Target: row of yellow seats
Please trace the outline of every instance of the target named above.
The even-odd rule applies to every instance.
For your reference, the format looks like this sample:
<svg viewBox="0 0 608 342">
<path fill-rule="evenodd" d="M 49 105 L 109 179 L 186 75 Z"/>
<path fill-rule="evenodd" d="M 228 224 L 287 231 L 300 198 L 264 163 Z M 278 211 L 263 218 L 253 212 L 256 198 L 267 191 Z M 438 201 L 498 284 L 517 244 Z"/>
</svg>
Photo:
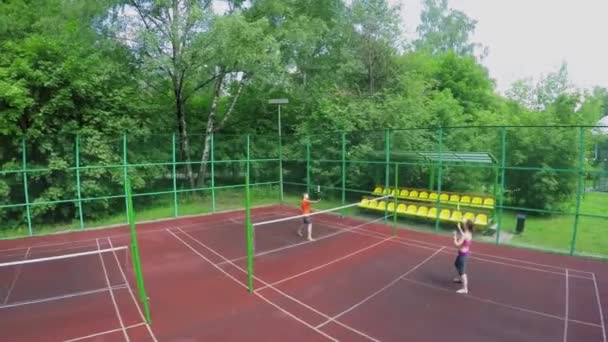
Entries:
<svg viewBox="0 0 608 342">
<path fill-rule="evenodd" d="M 495 200 L 491 197 L 487 197 L 464 195 L 443 193 L 439 196 L 440 202 L 454 204 L 458 204 L 466 206 L 494 209 Z M 418 190 L 398 189 L 396 195 L 398 198 L 422 201 L 430 201 L 434 202 L 437 201 L 438 194 L 435 192 L 430 192 L 422 190 Z M 389 190 L 377 186 L 372 193 L 376 195 L 389 195 Z M 395 196 L 395 189 L 390 189 L 390 195 Z"/>
<path fill-rule="evenodd" d="M 459 210 L 441 209 L 439 216 L 440 220 L 455 222 L 462 222 L 463 217 L 472 220 L 476 226 L 487 226 L 489 222 L 487 214 L 483 213 L 464 212 Z M 398 203 L 396 212 L 399 214 L 435 219 L 437 216 L 437 208 L 420 205 Z M 364 199 L 360 202 L 359 207 L 376 210 L 395 212 L 395 203 L 375 200 Z"/>
</svg>

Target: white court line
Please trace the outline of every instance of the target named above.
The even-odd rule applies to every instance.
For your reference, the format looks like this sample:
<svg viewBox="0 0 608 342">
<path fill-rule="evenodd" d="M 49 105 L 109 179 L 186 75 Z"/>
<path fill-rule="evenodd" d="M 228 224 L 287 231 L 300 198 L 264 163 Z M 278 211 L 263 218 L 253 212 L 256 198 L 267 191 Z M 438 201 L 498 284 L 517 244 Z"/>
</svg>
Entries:
<svg viewBox="0 0 608 342">
<path fill-rule="evenodd" d="M 22 265 L 18 265 L 11 283 L 6 295 L 6 296 L 3 302 L 3 305 L 6 305 L 13 290 L 20 275 L 22 269 Z M 28 247 L 23 260 L 27 260 L 29 254 L 32 247 Z"/>
<path fill-rule="evenodd" d="M 67 340 L 63 341 L 65 342 L 71 342 L 78 341 L 95 337 L 107 334 L 118 332 L 122 330 L 122 328 L 118 328 L 118 329 L 109 330 L 102 332 L 85 336 Z M 131 325 L 126 327 L 125 329 L 130 329 L 145 325 L 145 323 L 139 323 L 137 324 Z"/>
<path fill-rule="evenodd" d="M 57 300 L 66 299 L 81 296 L 99 293 L 105 292 L 110 290 L 107 288 L 103 288 L 99 289 L 92 290 L 84 291 L 63 295 L 28 301 L 14 303 L 0 306 L 0 310 L 9 308 L 41 303 Z M 126 285 L 120 285 L 112 287 L 113 290 L 117 290 L 126 289 Z"/>
<path fill-rule="evenodd" d="M 466 295 L 466 299 L 467 298 L 488 304 L 499 306 L 514 310 L 528 313 L 546 317 L 562 321 L 564 321 L 565 317 L 555 315 L 533 310 L 507 304 L 484 298 L 473 296 L 470 292 Z M 403 278 L 402 280 L 408 282 L 436 290 L 450 293 L 455 294 L 453 291 L 440 287 L 424 282 L 419 281 L 407 278 Z M 576 320 L 569 319 L 569 321 L 597 328 L 600 328 L 600 325 L 598 324 Z"/>
<path fill-rule="evenodd" d="M 167 231 L 183 244 L 211 265 L 219 270 L 233 280 L 238 284 L 248 290 L 248 286 L 244 284 L 233 276 L 212 262 L 206 257 L 199 252 L 193 247 L 178 236 L 173 232 L 167 228 Z M 336 339 L 328 335 L 322 331 L 316 328 L 302 320 L 296 316 L 283 309 L 260 294 L 256 292 L 253 293 L 263 300 L 274 306 L 283 312 L 287 314 L 298 321 L 304 324 L 311 329 L 325 337 L 333 341 L 337 341 Z M 182 231 L 183 234 L 188 235 L 188 234 Z"/>
<path fill-rule="evenodd" d="M 603 338 L 603 342 L 607 342 L 606 328 L 602 307 L 600 299 L 599 291 L 595 274 L 593 274 L 593 279 L 595 290 L 598 307 L 600 315 L 600 320 L 602 328 Z"/>
<path fill-rule="evenodd" d="M 101 253 L 100 252 L 99 256 L 104 273 L 105 278 L 108 286 L 110 295 L 113 302 L 114 306 L 120 325 L 122 328 L 125 339 L 127 342 L 130 341 L 129 337 L 127 333 L 116 301 L 114 295 L 107 271 L 103 257 Z M 98 250 L 101 250 L 101 247 L 99 243 L 99 240 L 97 240 Z"/>
<path fill-rule="evenodd" d="M 269 288 L 277 292 L 287 298 L 318 314 L 319 315 L 329 319 L 330 317 L 324 313 L 319 311 L 312 307 L 287 294 L 275 287 L 274 287 L 258 277 L 254 275 L 254 279 L 264 284 L 266 288 Z M 196 243 L 223 259 L 229 263 L 238 270 L 245 274 L 248 272 L 236 264 L 231 262 L 225 257 L 216 251 L 206 245 L 197 239 L 185 232 L 181 231 L 181 232 Z M 367 338 L 372 341 L 379 342 L 378 340 L 337 320 L 336 319 L 335 323 L 349 330 L 362 336 Z M 254 292 L 258 295 L 257 291 Z"/>
<path fill-rule="evenodd" d="M 409 274 L 417 269 L 443 250 L 446 247 L 441 247 L 428 257 L 403 274 L 372 294 L 349 308 L 334 316 L 329 319 L 321 324 L 317 325 L 317 328 L 321 328 L 327 324 L 334 321 L 345 314 L 353 310 L 393 285 L 405 277 Z"/>
<path fill-rule="evenodd" d="M 4 263 L 0 263 L 0 267 L 4 267 L 8 266 L 19 265 L 41 262 L 46 261 L 52 261 L 70 258 L 90 255 L 97 254 L 101 255 L 103 253 L 111 251 L 115 249 L 99 249 L 99 244 L 97 250 L 78 253 L 68 254 L 56 256 L 26 260 L 9 262 Z M 126 245 L 121 247 L 116 247 L 115 250 L 127 249 Z"/>
<path fill-rule="evenodd" d="M 115 251 L 113 253 L 117 264 L 124 281 L 127 285 L 127 288 L 134 303 L 146 327 L 153 341 L 157 342 L 158 341 L 156 337 L 152 331 L 150 325 L 146 323 L 146 320 L 131 287 L 127 278 L 117 255 Z M 112 240 L 108 237 L 107 239 L 110 247 L 113 247 Z"/>
<path fill-rule="evenodd" d="M 565 280 L 565 286 L 566 290 L 565 297 L 565 312 L 564 325 L 564 329 L 563 342 L 567 342 L 568 330 L 568 324 L 569 304 L 569 281 L 568 270 L 566 267 Z"/>
<path fill-rule="evenodd" d="M 393 238 L 394 237 L 390 237 L 370 245 L 351 253 L 341 257 L 333 260 L 329 262 L 307 270 L 305 271 L 280 280 L 270 284 L 262 287 L 255 291 L 260 291 L 268 287 L 273 287 L 277 285 L 296 278 L 301 276 L 328 266 L 340 261 L 344 260 L 355 255 L 370 249 L 379 245 Z"/>
<path fill-rule="evenodd" d="M 313 243 L 324 239 L 339 235 L 343 233 L 352 233 L 361 235 L 365 235 L 375 237 L 375 236 L 360 233 L 352 230 L 358 229 L 360 227 L 371 222 L 369 222 L 353 227 L 349 227 L 349 229 L 336 228 L 329 225 L 323 225 L 338 231 L 318 238 L 313 241 L 306 240 L 301 242 L 278 248 L 254 254 L 254 257 L 257 257 L 296 247 L 304 245 Z M 226 261 L 221 262 L 216 265 L 221 265 L 235 262 L 246 259 L 248 256 L 243 256 L 237 258 Z M 384 219 L 382 218 L 373 221 L 372 222 Z"/>
</svg>

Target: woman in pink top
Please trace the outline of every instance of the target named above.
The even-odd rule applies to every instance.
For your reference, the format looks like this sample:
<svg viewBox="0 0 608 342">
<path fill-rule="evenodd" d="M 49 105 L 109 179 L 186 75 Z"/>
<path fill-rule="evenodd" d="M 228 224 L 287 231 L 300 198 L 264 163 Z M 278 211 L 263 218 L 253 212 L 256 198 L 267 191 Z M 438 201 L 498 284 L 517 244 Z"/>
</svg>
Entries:
<svg viewBox="0 0 608 342">
<path fill-rule="evenodd" d="M 456 292 L 465 294 L 468 293 L 468 280 L 466 272 L 466 263 L 467 259 L 470 254 L 470 248 L 472 241 L 472 236 L 474 228 L 473 223 L 470 219 L 464 219 L 463 222 L 464 230 L 459 222 L 458 225 L 458 232 L 454 231 L 454 244 L 458 249 L 458 254 L 454 264 L 459 276 L 454 279 L 454 282 L 462 283 L 463 287 Z"/>
</svg>

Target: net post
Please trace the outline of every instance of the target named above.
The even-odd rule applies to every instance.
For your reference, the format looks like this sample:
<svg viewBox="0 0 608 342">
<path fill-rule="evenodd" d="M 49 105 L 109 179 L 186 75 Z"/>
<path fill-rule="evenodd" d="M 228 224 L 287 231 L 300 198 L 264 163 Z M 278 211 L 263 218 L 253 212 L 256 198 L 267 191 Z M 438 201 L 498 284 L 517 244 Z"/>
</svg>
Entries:
<svg viewBox="0 0 608 342">
<path fill-rule="evenodd" d="M 345 205 L 346 197 L 346 133 L 342 131 L 341 136 L 341 153 L 342 165 L 341 172 L 342 170 L 341 181 L 342 188 L 341 195 L 341 202 L 343 207 Z M 342 210 L 341 213 L 341 217 L 344 217 L 344 210 Z"/>
<path fill-rule="evenodd" d="M 29 198 L 28 182 L 27 173 L 27 156 L 26 137 L 22 137 L 22 171 L 23 179 L 24 193 L 26 209 L 26 215 L 28 227 L 29 236 L 33 236 L 32 224 L 31 213 Z"/>
<path fill-rule="evenodd" d="M 253 257 L 254 251 L 253 228 L 251 221 L 251 204 L 250 181 L 250 136 L 248 133 L 247 138 L 246 165 L 245 186 L 245 202 L 246 224 L 247 257 L 247 275 L 248 289 L 251 294 L 254 290 L 253 283 Z"/>
<path fill-rule="evenodd" d="M 500 236 L 502 225 L 503 213 L 505 185 L 505 175 L 506 153 L 506 128 L 502 126 L 501 131 L 501 152 L 500 175 L 500 184 L 498 192 L 498 221 L 497 226 L 496 239 L 495 243 L 500 245 Z"/>
<path fill-rule="evenodd" d="M 398 164 L 399 163 L 395 162 L 395 167 L 394 174 L 395 172 L 394 182 L 395 194 L 393 197 L 394 208 L 393 219 L 393 227 L 392 231 L 394 237 L 397 235 L 396 227 L 397 229 L 397 199 L 398 179 Z"/>
<path fill-rule="evenodd" d="M 439 158 L 437 174 L 437 192 L 438 194 L 436 204 L 437 211 L 436 213 L 435 228 L 435 232 L 438 233 L 439 229 L 440 222 L 441 200 L 440 202 L 442 187 L 442 178 L 443 158 L 442 154 L 443 150 L 443 128 L 439 127 L 437 132 L 438 136 L 438 146 Z"/>
<path fill-rule="evenodd" d="M 311 141 L 310 136 L 311 135 L 307 136 L 306 149 L 306 190 L 309 195 L 310 195 L 310 173 L 311 169 L 310 164 L 311 160 Z"/>
<path fill-rule="evenodd" d="M 177 190 L 176 169 L 177 158 L 176 157 L 176 135 L 174 132 L 172 135 L 172 168 L 173 188 L 174 210 L 174 217 L 178 218 L 179 212 L 178 205 Z"/>
<path fill-rule="evenodd" d="M 127 184 L 128 180 L 127 159 L 127 136 L 126 132 L 123 132 L 123 180 L 124 184 Z M 126 191 L 127 187 L 125 187 L 125 206 L 127 222 L 129 222 L 129 199 Z M 128 189 L 130 189 L 130 185 L 129 187 Z"/>
<path fill-rule="evenodd" d="M 77 133 L 75 139 L 75 153 L 76 175 L 76 184 L 78 205 L 79 219 L 80 229 L 84 229 L 84 224 L 82 204 L 81 186 L 80 171 L 80 135 L 81 134 Z"/>
<path fill-rule="evenodd" d="M 387 189 L 387 193 L 390 195 L 389 187 L 390 183 L 389 179 L 390 175 L 390 129 L 386 129 L 385 132 L 385 189 Z M 384 220 L 385 224 L 387 222 L 388 210 L 388 202 L 385 206 Z"/>
<path fill-rule="evenodd" d="M 576 244 L 577 233 L 579 222 L 580 216 L 581 196 L 583 192 L 584 180 L 584 142 L 584 127 L 579 127 L 580 136 L 579 155 L 578 179 L 577 196 L 575 216 L 569 254 L 574 255 L 575 248 Z"/>
<path fill-rule="evenodd" d="M 135 223 L 135 217 L 132 199 L 132 195 L 130 182 L 127 180 L 125 183 L 125 191 L 127 208 L 128 220 L 130 228 L 131 246 L 131 252 L 138 291 L 141 303 L 142 303 L 144 313 L 147 324 L 151 324 L 151 315 L 149 305 L 149 299 L 145 287 L 138 245 Z"/>
<path fill-rule="evenodd" d="M 282 135 L 280 129 L 279 132 L 279 138 L 278 136 L 279 142 L 279 151 L 278 149 L 279 157 L 279 196 L 280 204 L 283 204 L 284 200 L 284 195 L 283 174 L 283 163 L 282 142 Z M 279 107 L 279 112 L 280 110 L 280 105 Z"/>
<path fill-rule="evenodd" d="M 212 208 L 212 212 L 216 212 L 216 203 L 215 182 L 215 152 L 214 154 L 215 146 L 215 141 L 214 134 L 212 131 L 211 135 L 210 146 L 210 158 L 211 180 L 211 186 Z"/>
</svg>

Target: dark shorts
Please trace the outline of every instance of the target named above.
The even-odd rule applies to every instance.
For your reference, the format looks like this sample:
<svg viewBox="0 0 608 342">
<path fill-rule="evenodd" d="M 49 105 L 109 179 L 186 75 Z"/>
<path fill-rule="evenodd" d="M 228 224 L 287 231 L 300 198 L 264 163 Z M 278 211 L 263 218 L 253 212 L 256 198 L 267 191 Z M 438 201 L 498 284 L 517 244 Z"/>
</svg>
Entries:
<svg viewBox="0 0 608 342">
<path fill-rule="evenodd" d="M 459 253 L 455 260 L 454 264 L 457 270 L 459 275 L 461 276 L 466 273 L 466 263 L 468 255 Z"/>
<path fill-rule="evenodd" d="M 312 223 L 312 219 L 309 217 L 304 217 L 303 219 L 303 223 L 305 224 L 309 224 Z"/>
</svg>

